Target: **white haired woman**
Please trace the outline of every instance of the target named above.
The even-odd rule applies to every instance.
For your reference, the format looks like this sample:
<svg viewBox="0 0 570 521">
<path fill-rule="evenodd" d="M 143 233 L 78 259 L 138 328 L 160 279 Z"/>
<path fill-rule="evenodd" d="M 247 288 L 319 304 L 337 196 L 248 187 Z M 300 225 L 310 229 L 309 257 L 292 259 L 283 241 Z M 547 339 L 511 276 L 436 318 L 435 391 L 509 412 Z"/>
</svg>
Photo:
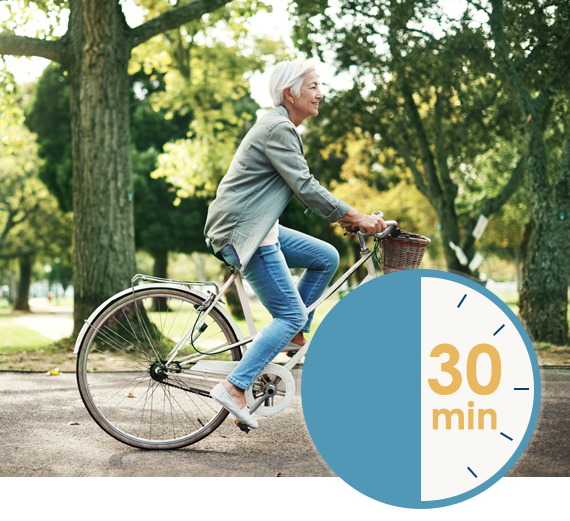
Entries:
<svg viewBox="0 0 570 521">
<path fill-rule="evenodd" d="M 381 218 L 363 214 L 337 198 L 320 185 L 310 173 L 303 154 L 303 145 L 297 127 L 310 116 L 317 116 L 323 97 L 313 63 L 296 60 L 281 62 L 275 68 L 270 79 L 270 92 L 275 107 L 255 124 L 242 141 L 208 211 L 205 234 L 211 241 L 214 251 L 239 270 L 273 318 L 256 336 L 235 370 L 211 391 L 211 396 L 242 422 L 253 428 L 258 428 L 258 422 L 249 415 L 244 394 L 269 362 L 280 352 L 300 349 L 306 342 L 304 334 L 309 332 L 312 316 L 306 309 L 321 295 L 332 278 L 338 266 L 338 254 L 334 247 L 323 241 L 279 225 L 278 218 L 292 197 L 296 196 L 304 205 L 330 223 L 339 222 L 348 232 L 379 233 L 387 227 Z M 305 268 L 297 287 L 288 268 Z"/>
</svg>

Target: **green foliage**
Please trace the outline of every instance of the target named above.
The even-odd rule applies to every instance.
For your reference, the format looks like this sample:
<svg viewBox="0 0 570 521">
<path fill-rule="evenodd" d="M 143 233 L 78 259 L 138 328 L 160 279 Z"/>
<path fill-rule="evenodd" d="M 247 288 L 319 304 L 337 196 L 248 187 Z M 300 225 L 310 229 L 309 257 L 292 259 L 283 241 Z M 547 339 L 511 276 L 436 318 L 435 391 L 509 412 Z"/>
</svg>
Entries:
<svg viewBox="0 0 570 521">
<path fill-rule="evenodd" d="M 338 71 L 348 73 L 353 81 L 353 88 L 343 92 L 334 91 L 329 103 L 333 105 L 327 127 L 328 134 L 332 125 L 332 139 L 342 143 L 340 138 L 356 131 L 367 137 L 376 149 L 369 149 L 367 164 L 375 167 L 379 178 L 387 168 L 400 177 L 406 154 L 416 163 L 424 174 L 420 161 L 423 152 L 403 94 L 404 87 L 412 92 L 423 132 L 435 155 L 438 143 L 446 157 L 446 165 L 454 178 L 452 182 L 460 193 L 470 187 L 460 181 L 465 162 L 471 163 L 492 144 L 497 133 L 511 137 L 513 133 L 510 116 L 510 104 L 501 97 L 497 80 L 480 65 L 470 62 L 463 52 L 467 37 L 459 27 L 453 27 L 439 2 L 399 2 L 370 0 L 358 2 L 346 1 L 336 3 L 336 8 L 328 7 L 328 2 L 297 2 L 295 31 L 302 50 L 321 56 L 333 50 Z M 469 34 L 471 46 L 481 46 L 484 41 Z M 431 34 L 425 29 L 437 24 L 442 28 Z M 386 181 L 395 181 L 379 179 L 379 187 L 387 188 Z M 384 155 L 382 166 L 377 162 L 382 151 Z M 445 172 L 439 172 L 440 181 L 444 183 Z"/>
<path fill-rule="evenodd" d="M 31 131 L 37 134 L 39 147 L 37 155 L 44 160 L 39 169 L 39 177 L 57 199 L 63 212 L 69 212 L 73 210 L 73 198 L 71 146 L 71 135 L 69 97 L 67 85 L 67 77 L 58 64 L 50 64 L 44 71 L 35 89 L 35 97 L 26 115 L 26 124 Z"/>
<path fill-rule="evenodd" d="M 43 39 L 51 39 L 56 28 L 61 25 L 62 19 L 64 15 L 64 11 L 68 6 L 68 0 L 6 0 L 2 2 L 3 12 L 3 16 L 0 25 L 2 32 L 24 35 L 25 36 Z M 38 25 L 37 21 L 44 22 Z M 33 26 L 35 30 L 29 28 Z"/>
<path fill-rule="evenodd" d="M 207 210 L 207 204 L 233 156 L 238 142 L 253 123 L 258 106 L 250 96 L 247 75 L 263 68 L 270 52 L 278 54 L 281 43 L 269 40 L 245 44 L 248 17 L 265 6 L 258 2 L 235 2 L 194 22 L 155 38 L 134 49 L 129 71 L 133 88 L 130 99 L 131 129 L 136 245 L 154 255 L 166 251 L 203 251 L 203 224 Z M 66 212 L 72 208 L 72 174 L 69 99 L 66 76 L 57 65 L 51 65 L 45 71 L 37 86 L 34 102 L 26 117 L 26 124 L 39 135 L 40 156 L 45 159 L 40 175 Z M 163 1 L 142 1 L 141 5 L 148 9 L 147 19 L 151 19 L 172 8 L 172 3 Z"/>
<path fill-rule="evenodd" d="M 18 124 L 1 122 L 0 127 L 0 135 L 3 136 L 0 146 L 0 184 L 3 188 L 0 192 L 0 253 L 5 254 L 6 243 L 10 235 L 26 222 L 48 196 L 48 192 L 43 185 L 37 178 L 38 159 L 36 154 L 37 148 L 33 137 L 26 128 Z"/>
<path fill-rule="evenodd" d="M 503 193 L 524 150 L 520 110 L 513 104 L 494 64 L 489 30 L 481 13 L 471 6 L 459 8 L 438 0 L 413 0 L 311 1 L 299 0 L 290 7 L 296 21 L 294 39 L 300 50 L 323 59 L 333 57 L 338 72 L 353 85 L 345 90 L 334 89 L 323 105 L 319 121 L 310 121 L 305 139 L 311 163 L 323 170 L 323 175 L 340 182 L 334 193 L 353 193 L 359 184 L 362 195 L 367 186 L 381 191 L 390 190 L 384 197 L 389 202 L 391 193 L 406 187 L 402 197 L 415 201 L 414 187 L 426 196 L 436 213 L 445 239 L 442 245 L 446 250 L 448 240 L 459 241 L 470 257 L 475 253 L 471 233 L 477 215 L 484 203 Z M 545 86 L 544 74 L 567 67 L 560 60 L 563 42 L 568 43 L 567 7 L 557 0 L 548 8 L 540 2 L 530 1 L 508 2 L 506 27 L 518 70 L 535 83 L 537 90 Z M 520 195 L 492 218 L 487 233 L 477 247 L 507 257 L 521 245 L 524 226 L 528 221 L 525 197 Z M 557 101 L 552 108 L 550 139 L 551 155 L 560 149 L 564 127 Z M 447 262 L 457 262 L 454 254 L 446 251 Z M 399 220 L 408 220 L 403 205 L 393 210 L 404 211 Z M 369 192 L 362 203 L 355 198 L 353 205 L 366 204 Z M 350 187 L 341 187 L 347 181 L 354 184 Z"/>
<path fill-rule="evenodd" d="M 276 42 L 266 41 L 265 46 L 248 53 L 238 45 L 228 45 L 208 34 L 208 28 L 200 21 L 163 36 L 159 36 L 137 49 L 131 67 L 131 72 L 143 70 L 146 74 L 163 75 L 164 89 L 150 94 L 149 98 L 155 110 L 165 112 L 167 120 L 175 113 L 192 114 L 192 120 L 186 136 L 182 139 L 173 140 L 164 146 L 164 153 L 160 156 L 157 170 L 153 173 L 153 177 L 164 177 L 178 187 L 178 195 L 181 199 L 197 195 L 201 197 L 212 197 L 221 178 L 227 170 L 239 143 L 254 122 L 256 111 L 260 108 L 250 95 L 248 76 L 256 71 L 262 71 L 267 57 L 261 52 L 275 52 L 278 46 Z"/>
<path fill-rule="evenodd" d="M 150 174 L 155 168 L 158 153 L 152 148 L 143 153 L 133 148 L 132 154 L 133 166 L 133 178 L 135 193 L 135 242 L 137 247 L 145 250 L 152 255 L 165 251 L 172 251 L 190 253 L 194 251 L 205 251 L 205 244 L 203 238 L 203 223 L 207 210 L 207 203 L 204 198 L 195 197 L 179 200 L 178 206 L 173 205 L 177 198 L 175 187 L 163 179 L 151 179 Z"/>
</svg>

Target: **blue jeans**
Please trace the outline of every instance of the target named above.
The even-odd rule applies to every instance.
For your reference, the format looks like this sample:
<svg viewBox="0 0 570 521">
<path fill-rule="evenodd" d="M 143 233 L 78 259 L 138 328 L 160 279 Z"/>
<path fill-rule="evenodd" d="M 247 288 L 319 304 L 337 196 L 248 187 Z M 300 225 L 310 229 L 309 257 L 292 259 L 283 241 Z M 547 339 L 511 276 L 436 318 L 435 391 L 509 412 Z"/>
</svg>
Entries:
<svg viewBox="0 0 570 521">
<path fill-rule="evenodd" d="M 334 247 L 323 241 L 279 225 L 278 244 L 259 247 L 245 269 L 245 277 L 259 299 L 272 315 L 273 319 L 256 336 L 237 367 L 227 378 L 232 383 L 243 390 L 247 390 L 263 370 L 299 331 L 309 332 L 314 312 L 307 314 L 307 307 L 317 300 L 324 291 L 337 269 L 340 256 Z M 220 252 L 229 264 L 241 269 L 238 258 L 233 247 L 227 244 Z M 289 268 L 306 268 L 296 288 Z"/>
</svg>

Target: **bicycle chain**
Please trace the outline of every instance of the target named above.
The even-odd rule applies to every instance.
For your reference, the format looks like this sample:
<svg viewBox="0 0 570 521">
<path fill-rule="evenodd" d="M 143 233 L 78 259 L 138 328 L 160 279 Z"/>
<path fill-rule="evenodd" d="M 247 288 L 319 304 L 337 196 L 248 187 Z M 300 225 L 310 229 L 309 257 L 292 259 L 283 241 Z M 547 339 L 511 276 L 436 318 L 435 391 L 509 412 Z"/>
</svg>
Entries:
<svg viewBox="0 0 570 521">
<path fill-rule="evenodd" d="M 166 382 L 167 381 L 160 381 L 160 383 L 185 391 L 189 392 L 210 398 L 210 395 L 208 391 L 204 391 L 202 390 L 185 387 Z"/>
</svg>

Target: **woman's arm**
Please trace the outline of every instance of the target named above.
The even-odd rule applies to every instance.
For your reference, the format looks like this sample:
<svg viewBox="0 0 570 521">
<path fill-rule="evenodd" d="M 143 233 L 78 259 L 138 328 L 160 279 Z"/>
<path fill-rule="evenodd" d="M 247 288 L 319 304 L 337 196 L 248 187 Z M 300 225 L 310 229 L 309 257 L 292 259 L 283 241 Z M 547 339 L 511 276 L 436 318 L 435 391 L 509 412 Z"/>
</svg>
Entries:
<svg viewBox="0 0 570 521">
<path fill-rule="evenodd" d="M 350 206 L 336 197 L 321 185 L 310 172 L 303 154 L 302 144 L 297 132 L 291 124 L 279 123 L 269 130 L 266 140 L 264 151 L 266 156 L 274 167 L 300 200 L 309 208 L 330 223 L 336 222 L 349 212 Z"/>
<path fill-rule="evenodd" d="M 266 156 L 300 200 L 306 205 L 330 223 L 337 222 L 350 234 L 354 234 L 358 231 L 369 234 L 380 233 L 386 229 L 386 225 L 382 218 L 361 213 L 336 197 L 322 186 L 318 182 L 310 172 L 303 154 L 302 143 L 297 131 L 289 124 L 279 124 L 272 128 L 268 134 L 264 149 Z"/>
</svg>

